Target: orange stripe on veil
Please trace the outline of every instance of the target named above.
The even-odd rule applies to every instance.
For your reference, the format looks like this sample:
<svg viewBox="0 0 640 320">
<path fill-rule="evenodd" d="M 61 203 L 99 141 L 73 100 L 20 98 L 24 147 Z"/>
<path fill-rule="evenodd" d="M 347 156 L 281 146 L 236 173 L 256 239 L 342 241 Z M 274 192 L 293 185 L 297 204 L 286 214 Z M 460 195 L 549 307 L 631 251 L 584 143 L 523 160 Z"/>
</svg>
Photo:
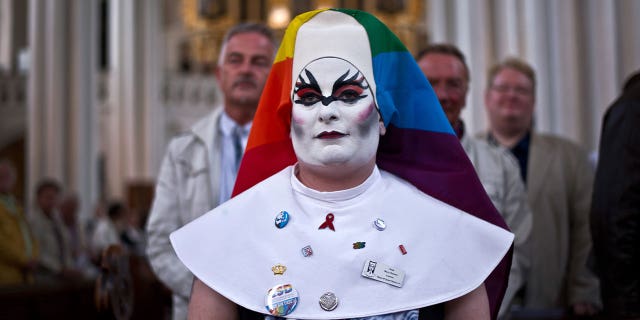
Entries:
<svg viewBox="0 0 640 320">
<path fill-rule="evenodd" d="M 288 26 L 263 91 L 253 122 L 246 149 L 240 167 L 232 196 L 240 193 L 297 161 L 290 142 L 290 128 L 292 104 L 291 99 L 292 72 L 293 56 L 298 29 L 315 15 L 328 9 L 320 9 L 297 16 Z"/>
<path fill-rule="evenodd" d="M 288 139 L 291 113 L 291 85 L 293 56 L 297 32 L 300 27 L 318 13 L 327 9 L 320 9 L 300 15 L 293 20 L 289 25 L 276 56 L 272 69 L 266 83 L 253 123 L 252 128 L 247 146 L 247 150 L 262 145 L 286 139 Z"/>
</svg>

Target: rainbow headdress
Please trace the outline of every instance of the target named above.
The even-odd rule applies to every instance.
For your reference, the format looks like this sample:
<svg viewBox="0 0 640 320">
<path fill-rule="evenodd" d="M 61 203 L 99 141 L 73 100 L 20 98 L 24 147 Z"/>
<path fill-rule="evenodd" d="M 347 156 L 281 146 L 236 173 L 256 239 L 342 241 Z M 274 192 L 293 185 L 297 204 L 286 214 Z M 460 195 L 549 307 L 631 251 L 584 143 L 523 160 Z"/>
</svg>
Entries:
<svg viewBox="0 0 640 320">
<path fill-rule="evenodd" d="M 350 56 L 345 60 L 361 62 L 358 67 L 371 85 L 375 100 L 388 132 L 381 138 L 377 154 L 377 163 L 380 168 L 401 177 L 429 195 L 507 230 L 505 222 L 495 209 L 480 183 L 472 166 L 447 120 L 430 85 L 405 47 L 389 29 L 375 17 L 362 11 L 339 9 L 328 9 L 308 12 L 297 16 L 289 25 L 278 52 L 256 113 L 245 154 L 243 158 L 233 195 L 240 193 L 297 161 L 290 138 L 293 74 L 297 75 L 302 67 L 316 57 L 336 56 L 341 57 L 347 52 Z M 491 305 L 492 318 L 496 316 L 506 287 L 512 254 L 511 249 L 485 282 Z M 333 20 L 348 20 L 353 27 L 350 33 L 334 29 Z"/>
</svg>

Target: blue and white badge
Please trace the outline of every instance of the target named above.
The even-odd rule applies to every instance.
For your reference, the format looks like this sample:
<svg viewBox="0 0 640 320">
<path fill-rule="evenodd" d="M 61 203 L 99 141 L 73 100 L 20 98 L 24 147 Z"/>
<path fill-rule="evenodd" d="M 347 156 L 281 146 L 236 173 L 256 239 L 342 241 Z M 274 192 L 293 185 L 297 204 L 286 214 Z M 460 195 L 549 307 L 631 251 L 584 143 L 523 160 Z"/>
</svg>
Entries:
<svg viewBox="0 0 640 320">
<path fill-rule="evenodd" d="M 296 289 L 290 284 L 280 284 L 282 285 L 277 285 L 269 289 L 265 298 L 265 307 L 270 314 L 274 316 L 280 317 L 288 315 L 294 311 L 299 300 L 299 295 Z"/>
<path fill-rule="evenodd" d="M 288 223 L 290 218 L 290 216 L 288 212 L 284 210 L 277 214 L 277 215 L 275 219 L 275 226 L 280 229 L 284 228 Z"/>
</svg>

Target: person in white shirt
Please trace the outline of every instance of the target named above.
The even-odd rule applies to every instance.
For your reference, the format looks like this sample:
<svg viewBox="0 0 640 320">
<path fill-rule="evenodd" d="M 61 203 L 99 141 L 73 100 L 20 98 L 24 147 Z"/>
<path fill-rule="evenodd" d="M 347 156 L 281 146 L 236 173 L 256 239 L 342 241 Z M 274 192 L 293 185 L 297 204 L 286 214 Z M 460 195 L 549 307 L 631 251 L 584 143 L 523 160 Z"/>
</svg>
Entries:
<svg viewBox="0 0 640 320">
<path fill-rule="evenodd" d="M 112 245 L 122 245 L 121 237 L 121 233 L 125 230 L 127 222 L 127 208 L 120 202 L 112 202 L 107 209 L 107 217 L 99 220 L 93 234 L 91 243 L 94 256 L 100 257 L 103 250 Z"/>
<path fill-rule="evenodd" d="M 440 310 L 450 319 L 490 319 L 490 301 L 500 301 L 484 287 L 486 281 L 510 250 L 513 236 L 492 206 L 492 215 L 502 222 L 499 227 L 422 191 L 430 189 L 420 184 L 431 179 L 410 180 L 413 174 L 426 176 L 430 174 L 418 146 L 431 147 L 430 154 L 460 162 L 456 175 L 477 177 L 452 132 L 427 132 L 421 117 L 413 117 L 416 127 L 407 127 L 399 120 L 408 115 L 432 114 L 431 122 L 447 124 L 442 111 L 415 62 L 397 38 L 376 18 L 362 11 L 334 9 L 315 11 L 299 15 L 289 26 L 258 110 L 241 170 L 236 186 L 235 197 L 171 234 L 171 240 L 178 256 L 195 275 L 188 315 L 194 319 L 244 319 L 282 317 L 305 319 L 377 318 L 384 315 L 398 319 L 414 319 L 424 312 Z M 238 186 L 279 159 L 284 159 L 292 150 L 295 157 L 278 166 L 278 171 L 243 192 Z M 469 201 L 487 197 L 478 182 L 467 196 Z M 416 104 L 397 104 L 406 96 L 415 96 Z M 449 177 L 448 164 L 433 173 Z M 455 194 L 451 186 L 435 186 Z M 270 103 L 274 95 L 280 103 Z M 396 113 L 387 113 L 392 105 Z M 431 144 L 430 137 L 440 141 Z"/>
<path fill-rule="evenodd" d="M 255 111 L 275 54 L 276 47 L 272 32 L 266 27 L 259 24 L 248 23 L 238 25 L 230 29 L 224 37 L 215 75 L 224 97 L 222 106 L 217 106 L 207 117 L 200 120 L 187 132 L 173 139 L 169 145 L 159 173 L 152 207 L 146 228 L 148 239 L 146 252 L 155 274 L 173 293 L 173 319 L 186 319 L 188 302 L 193 276 L 176 257 L 169 242 L 170 233 L 229 199 L 235 180 L 238 164 L 244 148 Z"/>
</svg>

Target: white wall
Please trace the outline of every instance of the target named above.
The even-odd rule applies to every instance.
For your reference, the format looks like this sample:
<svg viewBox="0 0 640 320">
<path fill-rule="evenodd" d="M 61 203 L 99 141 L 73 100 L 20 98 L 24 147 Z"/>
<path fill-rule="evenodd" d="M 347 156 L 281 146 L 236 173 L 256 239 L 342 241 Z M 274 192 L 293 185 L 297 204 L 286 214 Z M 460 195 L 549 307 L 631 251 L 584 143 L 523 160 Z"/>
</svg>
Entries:
<svg viewBox="0 0 640 320">
<path fill-rule="evenodd" d="M 606 108 L 619 93 L 622 83 L 629 74 L 640 67 L 640 1 L 627 0 L 428 0 L 427 10 L 428 26 L 433 42 L 450 42 L 457 45 L 467 55 L 472 80 L 466 108 L 462 115 L 471 132 L 486 130 L 486 122 L 483 103 L 483 96 L 486 85 L 486 71 L 491 65 L 508 56 L 516 56 L 529 62 L 537 72 L 538 82 L 535 116 L 536 128 L 540 131 L 553 133 L 566 137 L 579 143 L 589 150 L 597 150 L 602 116 Z"/>
</svg>

